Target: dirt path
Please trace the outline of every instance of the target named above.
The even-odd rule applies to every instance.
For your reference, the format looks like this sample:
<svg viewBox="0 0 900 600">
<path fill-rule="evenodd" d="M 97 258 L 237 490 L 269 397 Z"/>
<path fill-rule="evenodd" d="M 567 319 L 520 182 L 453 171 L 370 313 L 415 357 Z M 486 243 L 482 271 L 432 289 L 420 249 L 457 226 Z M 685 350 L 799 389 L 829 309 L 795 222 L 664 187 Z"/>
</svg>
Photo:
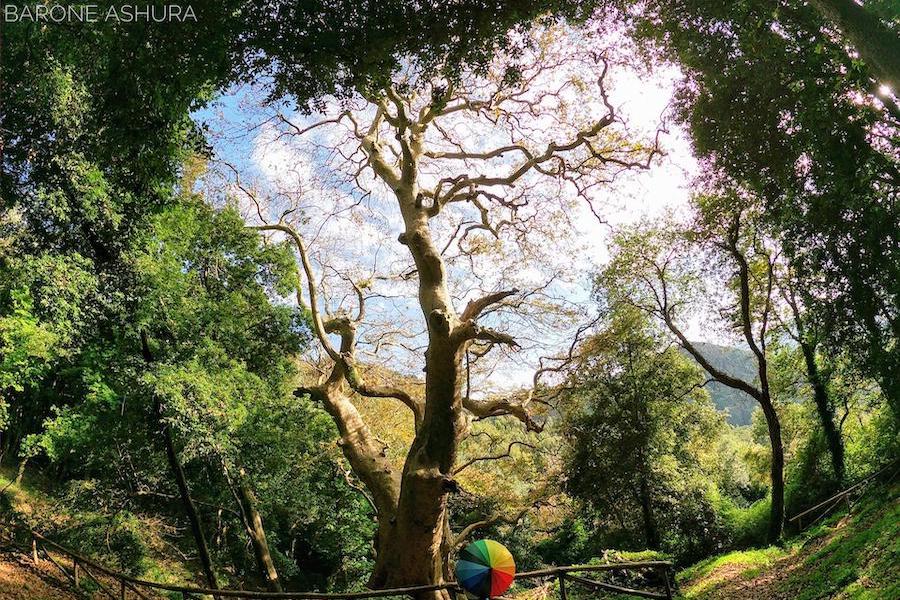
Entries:
<svg viewBox="0 0 900 600">
<path fill-rule="evenodd" d="M 710 575 L 717 580 L 721 580 L 721 584 L 717 585 L 714 590 L 704 596 L 704 600 L 732 600 L 736 599 L 749 600 L 793 600 L 795 594 L 783 590 L 780 582 L 788 579 L 793 571 L 801 565 L 802 558 L 798 552 L 777 561 L 761 573 L 751 578 L 745 579 L 740 575 L 744 567 L 737 565 L 727 565 Z"/>
<path fill-rule="evenodd" d="M 703 600 L 795 600 L 796 592 L 783 584 L 791 579 L 797 569 L 802 569 L 806 558 L 820 548 L 828 544 L 841 530 L 846 524 L 846 518 L 827 536 L 813 540 L 801 548 L 794 549 L 791 553 L 775 561 L 753 576 L 745 575 L 746 565 L 738 564 L 726 564 L 714 570 L 703 578 L 709 590 L 702 594 Z"/>
<path fill-rule="evenodd" d="M 0 547 L 0 600 L 79 600 L 78 596 L 71 591 L 70 585 L 59 571 L 52 564 L 45 560 L 36 566 L 30 557 L 20 551 L 4 545 Z"/>
</svg>

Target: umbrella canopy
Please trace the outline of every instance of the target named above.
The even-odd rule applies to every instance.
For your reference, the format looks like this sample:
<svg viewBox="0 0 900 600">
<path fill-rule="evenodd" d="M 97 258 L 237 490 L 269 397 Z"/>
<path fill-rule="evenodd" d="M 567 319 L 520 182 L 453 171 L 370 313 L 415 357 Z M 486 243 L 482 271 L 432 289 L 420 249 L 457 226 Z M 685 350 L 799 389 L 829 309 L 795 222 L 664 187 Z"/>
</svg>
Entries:
<svg viewBox="0 0 900 600">
<path fill-rule="evenodd" d="M 504 593 L 512 584 L 515 574 L 515 564 L 511 553 L 501 544 L 492 540 L 478 540 L 468 545 L 460 552 L 455 570 L 457 581 L 469 595 L 481 599 L 497 597 Z"/>
</svg>

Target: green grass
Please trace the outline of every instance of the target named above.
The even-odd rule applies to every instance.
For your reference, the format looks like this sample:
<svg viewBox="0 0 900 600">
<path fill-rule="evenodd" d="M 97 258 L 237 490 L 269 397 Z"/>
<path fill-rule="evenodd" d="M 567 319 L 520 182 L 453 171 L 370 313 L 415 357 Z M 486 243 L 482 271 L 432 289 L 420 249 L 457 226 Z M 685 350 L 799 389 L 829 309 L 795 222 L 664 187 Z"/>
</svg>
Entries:
<svg viewBox="0 0 900 600">
<path fill-rule="evenodd" d="M 752 598 L 815 600 L 830 598 L 864 600 L 894 600 L 900 597 L 900 486 L 896 485 L 891 489 L 874 489 L 853 511 L 853 516 L 836 515 L 814 529 L 787 541 L 784 546 L 728 553 L 702 561 L 681 572 L 678 579 L 684 597 L 689 599 L 732 598 L 739 582 L 751 580 L 763 575 L 778 575 L 754 581 Z"/>
<path fill-rule="evenodd" d="M 732 552 L 707 559 L 698 563 L 679 573 L 677 579 L 685 598 L 703 598 L 708 592 L 733 579 L 750 579 L 761 573 L 787 554 L 787 550 L 777 547 Z"/>
<path fill-rule="evenodd" d="M 163 583 L 190 584 L 195 581 L 189 565 L 179 559 L 173 552 L 174 544 L 165 542 L 165 536 L 157 519 L 121 511 L 112 514 L 72 506 L 66 497 L 37 472 L 28 472 L 20 485 L 11 485 L 0 498 L 0 519 L 11 519 L 44 532 L 51 539 L 107 566 L 141 578 Z M 4 489 L 15 475 L 15 468 L 5 467 L 0 470 L 0 490 Z M 92 585 L 89 579 L 85 578 L 86 585 Z"/>
<path fill-rule="evenodd" d="M 704 560 L 679 573 L 677 580 L 681 583 L 706 578 L 714 571 L 726 567 L 740 567 L 743 573 L 750 571 L 757 571 L 769 566 L 776 560 L 786 554 L 785 550 L 777 547 L 769 547 L 767 548 L 732 552 Z"/>
<path fill-rule="evenodd" d="M 900 505 L 896 488 L 892 494 L 884 493 L 872 497 L 857 507 L 853 516 L 843 528 L 823 531 L 819 536 L 830 536 L 825 544 L 805 556 L 796 577 L 789 578 L 781 588 L 786 592 L 790 592 L 798 600 L 813 600 L 834 595 L 841 598 L 868 599 L 900 599 Z"/>
</svg>

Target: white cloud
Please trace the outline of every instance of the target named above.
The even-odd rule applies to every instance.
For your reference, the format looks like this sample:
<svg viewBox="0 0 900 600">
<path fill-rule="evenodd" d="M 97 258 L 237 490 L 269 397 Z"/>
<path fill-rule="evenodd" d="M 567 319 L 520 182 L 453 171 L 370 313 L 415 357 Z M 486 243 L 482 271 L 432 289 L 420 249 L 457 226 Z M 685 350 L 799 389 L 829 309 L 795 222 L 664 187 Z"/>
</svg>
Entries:
<svg viewBox="0 0 900 600">
<path fill-rule="evenodd" d="M 386 359 L 395 368 L 418 361 L 424 339 L 414 280 L 400 278 L 414 266 L 407 250 L 396 240 L 403 227 L 396 203 L 386 189 L 366 170 L 354 181 L 348 178 L 357 149 L 348 131 L 349 122 L 318 128 L 301 138 L 288 134 L 308 127 L 316 119 L 336 117 L 344 107 L 332 103 L 324 115 L 285 114 L 290 126 L 280 127 L 269 113 L 254 132 L 246 155 L 237 157 L 243 177 L 274 199 L 265 218 L 277 218 L 289 206 L 297 208 L 289 217 L 304 231 L 332 310 L 353 306 L 354 297 L 342 276 L 371 281 L 368 311 L 373 321 L 360 334 L 372 343 L 390 331 L 404 328 L 413 332 L 401 341 L 412 349 L 391 346 Z M 667 154 L 644 172 L 629 171 L 598 189 L 591 199 L 604 224 L 600 222 L 586 203 L 566 196 L 565 186 L 537 188 L 546 204 L 521 210 L 550 210 L 570 203 L 567 225 L 574 233 L 529 249 L 479 255 L 469 259 L 452 259 L 454 247 L 447 248 L 453 290 L 463 307 L 465 301 L 488 290 L 517 286 L 529 290 L 544 285 L 550 272 L 559 276 L 544 292 L 562 303 L 578 304 L 589 313 L 590 274 L 608 260 L 611 229 L 660 215 L 666 211 L 688 211 L 691 179 L 697 169 L 685 134 L 672 126 L 660 140 Z M 611 98 L 633 134 L 651 141 L 680 74 L 667 69 L 649 75 L 626 65 L 615 65 L 611 82 Z M 572 322 L 501 317 L 499 322 L 520 332 L 527 348 L 511 358 L 499 359 L 502 367 L 480 376 L 479 385 L 502 389 L 529 384 L 539 355 L 566 346 L 572 338 Z M 469 150 L 483 150 L 505 142 L 503 128 L 477 127 L 461 118 L 451 127 Z M 558 136 L 559 115 L 551 114 L 518 132 L 530 144 L 539 147 Z M 578 95 L 570 91 L 565 108 L 573 119 L 594 120 L 606 110 L 597 98 L 579 104 Z M 471 206 L 448 208 L 436 230 L 442 246 L 455 227 L 446 220 L 472 214 Z M 244 129 L 260 120 L 260 113 L 231 112 L 228 116 Z M 448 173 L 423 167 L 422 185 L 432 185 Z M 495 162 L 483 175 L 507 172 L 514 157 Z M 358 116 L 359 123 L 369 123 L 374 112 L 367 107 Z M 227 138 L 220 139 L 216 150 L 233 154 Z M 561 72 L 543 85 L 558 85 L 565 74 Z M 477 279 L 468 270 L 469 261 L 477 266 Z M 692 324 L 689 333 L 699 333 L 703 328 Z M 477 231 L 472 237 L 482 235 L 490 243 L 490 235 Z M 355 187 L 358 180 L 366 189 Z"/>
</svg>

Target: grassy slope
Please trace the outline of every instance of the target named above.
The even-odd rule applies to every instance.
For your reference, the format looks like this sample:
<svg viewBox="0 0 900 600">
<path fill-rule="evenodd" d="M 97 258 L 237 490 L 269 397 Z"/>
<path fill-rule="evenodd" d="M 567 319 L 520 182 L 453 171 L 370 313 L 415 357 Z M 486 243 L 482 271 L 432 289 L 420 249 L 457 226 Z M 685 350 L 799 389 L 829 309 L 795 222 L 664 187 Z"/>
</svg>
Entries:
<svg viewBox="0 0 900 600">
<path fill-rule="evenodd" d="M 100 523 L 110 523 L 105 529 L 107 533 L 115 531 L 115 526 L 106 514 L 85 510 L 74 510 L 61 500 L 50 484 L 37 474 L 27 473 L 21 486 L 6 486 L 15 475 L 12 469 L 4 468 L 0 470 L 0 490 L 7 489 L 0 501 L 0 522 L 11 518 L 22 523 L 27 523 L 74 550 L 99 562 L 120 570 L 114 555 L 109 553 L 106 548 L 90 543 L 95 535 L 62 539 L 59 533 L 77 531 L 79 524 L 96 520 Z M 145 553 L 131 574 L 148 580 L 177 584 L 196 584 L 195 575 L 183 561 L 177 560 L 175 546 L 168 540 L 158 519 L 143 517 L 138 520 L 137 534 Z M 8 533 L 0 526 L 0 579 L 5 568 L 7 579 L 14 573 L 29 585 L 33 585 L 41 594 L 22 596 L 32 599 L 57 598 L 48 591 L 53 587 L 60 593 L 70 588 L 64 577 L 45 561 L 35 566 L 19 547 L 13 546 Z M 0 584 L 0 599 L 19 598 L 14 595 L 5 595 L 9 592 Z M 7 585 L 16 587 L 7 580 Z"/>
<path fill-rule="evenodd" d="M 705 560 L 682 572 L 678 578 L 682 593 L 687 599 L 712 600 L 736 598 L 776 600 L 810 600 L 830 598 L 870 600 L 895 600 L 900 598 L 900 486 L 896 485 L 890 490 L 879 489 L 871 492 L 854 510 L 851 516 L 835 516 L 824 524 L 788 542 L 785 546 L 731 553 Z"/>
</svg>

